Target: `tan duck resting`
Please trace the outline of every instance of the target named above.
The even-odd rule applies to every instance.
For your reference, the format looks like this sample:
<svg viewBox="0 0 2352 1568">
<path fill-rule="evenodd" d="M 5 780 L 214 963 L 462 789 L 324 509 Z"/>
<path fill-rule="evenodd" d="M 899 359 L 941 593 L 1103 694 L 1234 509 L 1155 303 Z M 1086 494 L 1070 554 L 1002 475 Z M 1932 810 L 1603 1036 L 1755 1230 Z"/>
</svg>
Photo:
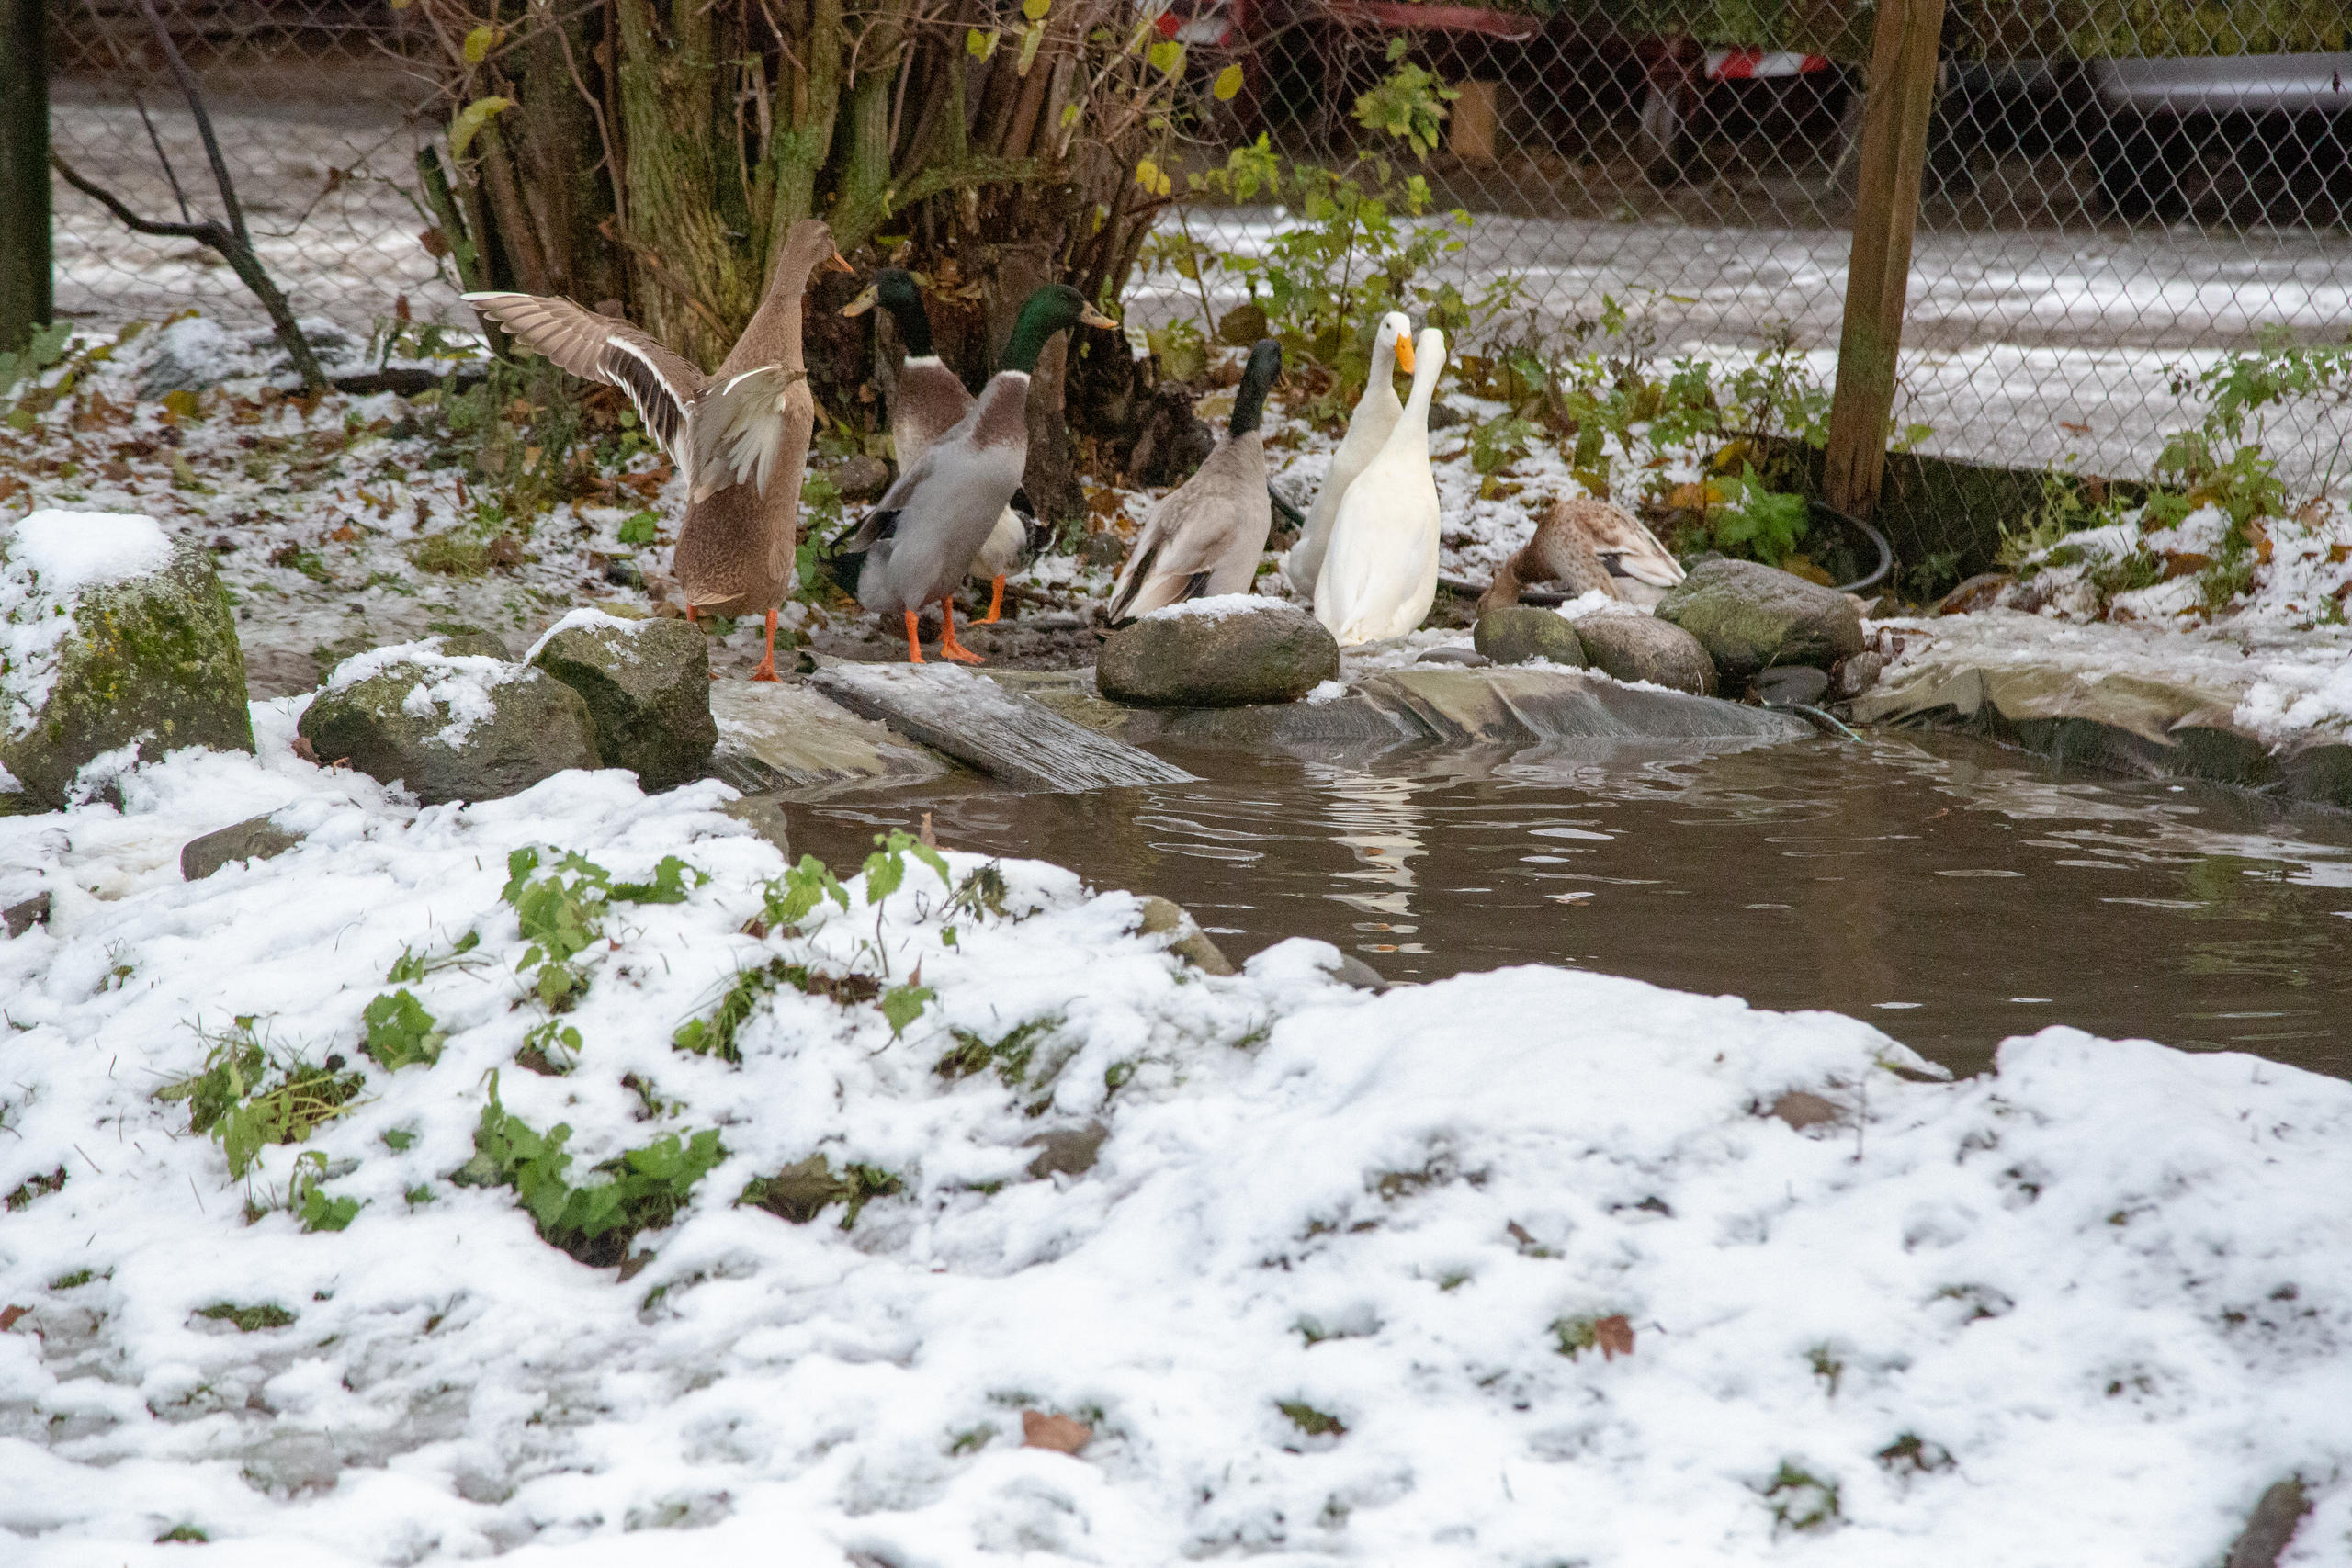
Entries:
<svg viewBox="0 0 2352 1568">
<path fill-rule="evenodd" d="M 923 662 L 917 621 L 922 608 L 936 602 L 944 612 L 940 656 L 965 663 L 983 661 L 956 639 L 952 597 L 1022 480 L 1027 452 L 1026 400 L 1036 359 L 1052 335 L 1078 324 L 1114 328 L 1117 323 L 1092 309 L 1074 288 L 1055 283 L 1036 290 L 1023 305 L 1000 368 L 961 419 L 926 447 L 921 458 L 904 469 L 844 546 L 843 553 L 865 553 L 856 588 L 860 602 L 869 610 L 903 616 L 910 662 Z"/>
<path fill-rule="evenodd" d="M 914 465 L 933 444 L 961 421 L 975 400 L 959 376 L 937 356 L 918 280 L 905 269 L 888 267 L 877 270 L 874 283 L 841 311 L 843 316 L 856 317 L 878 306 L 891 318 L 904 352 L 904 360 L 888 392 L 888 418 L 897 463 L 901 473 Z M 994 624 L 1001 618 L 1007 577 L 1017 564 L 1027 536 L 1019 513 L 1006 507 L 970 567 L 968 576 L 991 583 L 989 612 L 973 625 Z"/>
<path fill-rule="evenodd" d="M 1652 604 L 1686 575 L 1682 568 L 1642 523 L 1617 506 L 1588 496 L 1568 496 L 1556 500 L 1526 545 L 1505 563 L 1476 606 L 1479 614 L 1519 602 L 1522 588 L 1536 582 L 1559 582 L 1572 598 L 1596 590 L 1631 603 Z"/>
<path fill-rule="evenodd" d="M 811 275 L 820 265 L 849 272 L 824 221 L 808 218 L 788 230 L 763 302 L 716 373 L 709 376 L 631 323 L 593 312 L 565 299 L 507 292 L 471 293 L 463 297 L 529 348 L 572 374 L 615 386 L 631 399 L 647 430 L 688 479 L 688 502 L 673 558 L 688 615 L 765 614 L 766 641 L 753 681 L 776 681 L 774 646 L 779 608 L 794 579 L 800 491 L 816 414 L 802 346 L 802 298 Z"/>
</svg>

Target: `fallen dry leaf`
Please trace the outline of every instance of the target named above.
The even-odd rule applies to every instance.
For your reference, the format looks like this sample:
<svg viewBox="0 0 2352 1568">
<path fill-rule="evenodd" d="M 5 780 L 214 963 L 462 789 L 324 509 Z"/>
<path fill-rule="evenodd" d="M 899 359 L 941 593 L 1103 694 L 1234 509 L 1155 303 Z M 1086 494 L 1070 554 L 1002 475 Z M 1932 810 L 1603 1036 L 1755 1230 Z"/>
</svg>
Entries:
<svg viewBox="0 0 2352 1568">
<path fill-rule="evenodd" d="M 1071 1417 L 1025 1409 L 1022 1414 L 1024 1447 L 1043 1449 L 1076 1456 L 1090 1443 L 1093 1435 L 1092 1427 Z"/>
<path fill-rule="evenodd" d="M 10 1305 L 0 1309 L 0 1333 L 12 1329 L 17 1322 L 32 1311 L 29 1307 L 19 1305 Z"/>
<path fill-rule="evenodd" d="M 290 749 L 295 756 L 305 761 L 316 765 L 319 761 L 314 749 L 309 738 L 298 734 L 291 743 Z"/>
<path fill-rule="evenodd" d="M 1821 1096 L 1799 1089 L 1782 1093 L 1771 1107 L 1770 1112 L 1795 1130 L 1838 1122 L 1841 1113 L 1839 1108 L 1832 1101 Z"/>
<path fill-rule="evenodd" d="M 1614 1314 L 1597 1320 L 1594 1324 L 1595 1339 L 1604 1354 L 1605 1360 L 1613 1359 L 1619 1355 L 1631 1356 L 1634 1348 L 1634 1333 L 1627 1317 L 1623 1314 Z"/>
</svg>

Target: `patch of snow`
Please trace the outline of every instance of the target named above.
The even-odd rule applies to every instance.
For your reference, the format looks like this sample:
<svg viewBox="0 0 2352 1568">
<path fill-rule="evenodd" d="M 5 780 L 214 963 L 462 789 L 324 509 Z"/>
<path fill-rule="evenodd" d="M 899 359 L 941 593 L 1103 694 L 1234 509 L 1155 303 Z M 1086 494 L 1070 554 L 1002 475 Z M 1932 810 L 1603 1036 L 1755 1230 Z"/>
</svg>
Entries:
<svg viewBox="0 0 2352 1568">
<path fill-rule="evenodd" d="M 1234 616 L 1258 614 L 1279 607 L 1291 608 L 1287 601 L 1244 592 L 1187 600 L 1152 611 L 1144 618 L 1162 620 L 1197 618 L 1216 622 Z"/>
<path fill-rule="evenodd" d="M 533 663 L 553 637 L 567 629 L 612 630 L 632 637 L 649 623 L 642 619 L 619 615 L 594 607 L 581 607 L 568 612 L 548 626 L 530 646 L 518 662 L 526 665 Z"/>
<path fill-rule="evenodd" d="M 431 641 L 375 648 L 345 660 L 334 669 L 323 689 L 329 692 L 343 692 L 364 681 L 401 667 L 421 668 L 425 677 L 409 689 L 401 705 L 403 712 L 424 720 L 447 719 L 432 739 L 454 750 L 463 746 L 476 726 L 495 715 L 495 687 L 529 677 L 529 666 L 480 655 L 447 655 Z"/>
<path fill-rule="evenodd" d="M 242 1560 L 401 1564 L 531 1549 L 548 1562 L 642 1557 L 646 1525 L 699 1529 L 676 1548 L 810 1563 L 1167 1562 L 1245 1553 L 1266 1562 L 1823 1563 L 2037 1561 L 2219 1560 L 2265 1485 L 2301 1473 L 2322 1544 L 2352 1526 L 2352 1362 L 2351 1085 L 2263 1061 L 2050 1030 L 2006 1043 L 1991 1076 L 1921 1083 L 1911 1054 L 1865 1023 L 1532 965 L 1370 995 L 1336 985 L 1306 942 L 1205 979 L 1132 931 L 1137 901 L 1036 862 L 1003 863 L 1006 915 L 947 909 L 948 886 L 911 858 L 897 891 L 751 936 L 782 855 L 717 809 L 732 793 L 708 781 L 648 799 L 619 773 L 564 773 L 509 800 L 421 809 L 291 756 L 289 705 L 255 706 L 259 756 L 187 752 L 128 776 L 122 805 L 0 821 L 0 861 L 34 867 L 56 894 L 51 923 L 0 945 L 11 1062 L 0 1190 L 67 1168 L 66 1184 L 7 1215 L 0 1300 L 29 1308 L 0 1344 L 0 1524 L 61 1561 L 122 1561 L 184 1523 Z M 716 1129 L 726 1150 L 625 1281 L 546 1246 L 508 1188 L 458 1186 L 494 1072 L 510 1114 L 570 1129 L 571 1179 L 661 1135 Z M 512 1065 L 542 1012 L 512 978 L 528 943 L 500 892 L 512 850 L 577 850 L 628 880 L 675 853 L 708 877 L 678 903 L 628 905 L 583 963 L 578 1066 L 559 1078 Z M 247 1190 L 161 1088 L 188 1076 L 239 1014 L 282 1049 L 355 1063 L 366 1090 L 300 1146 L 264 1145 Z M 934 994 L 899 1032 L 876 1007 L 779 987 L 751 1008 L 735 1066 L 670 1044 L 746 974 L 776 963 L 921 980 Z M 816 1156 L 896 1178 L 897 1190 L 799 1225 L 735 1201 L 747 1182 Z M 306 840 L 287 854 L 183 884 L 177 845 L 268 806 Z M 407 988 L 447 1036 L 438 1063 L 384 1071 L 361 1055 L 369 1001 Z M 315 1155 L 322 1197 L 359 1205 L 346 1230 L 306 1233 L 284 1206 L 297 1160 Z M 1091 1171 L 1026 1179 L 1038 1132 L 1109 1129 Z M 1094 1435 L 1079 1457 L 1021 1446 L 1023 1409 L 1077 1415 Z M 954 1077 L 942 1061 L 1034 1022 L 1020 1066 Z M 1838 1120 L 1799 1133 L 1765 1112 L 1792 1089 L 1829 1100 Z M 383 976 L 404 953 L 444 955 L 470 931 L 472 953 L 397 988 Z M 1803 1472 L 1835 1513 L 1794 1530 L 1788 1476 Z M 243 1334 L 199 1310 L 273 1305 L 293 1321 Z"/>
</svg>

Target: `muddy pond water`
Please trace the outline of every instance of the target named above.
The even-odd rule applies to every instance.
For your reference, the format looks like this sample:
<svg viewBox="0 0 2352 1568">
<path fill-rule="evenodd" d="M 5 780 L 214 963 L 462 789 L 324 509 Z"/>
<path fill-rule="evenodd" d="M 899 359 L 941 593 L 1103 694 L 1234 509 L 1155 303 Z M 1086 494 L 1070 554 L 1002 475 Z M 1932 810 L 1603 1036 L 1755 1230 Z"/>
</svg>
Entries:
<svg viewBox="0 0 2352 1568">
<path fill-rule="evenodd" d="M 1156 892 L 1184 904 L 1236 961 L 1292 934 L 1326 939 L 1399 982 L 1524 963 L 1565 964 L 1781 1010 L 1824 1008 L 1862 1018 L 1961 1074 L 1984 1069 L 2000 1040 L 2057 1023 L 2193 1049 L 2238 1050 L 2352 1078 L 2352 817 L 2210 786 L 2060 772 L 2024 754 L 1957 735 L 1878 732 L 1858 744 L 1823 739 L 1722 754 L 1546 751 L 1489 756 L 1403 750 L 1367 760 L 1265 757 L 1227 750 L 1162 751 L 1202 778 L 1193 784 L 1069 795 L 933 791 L 797 805 L 787 810 L 796 847 L 854 864 L 880 827 L 912 826 L 928 808 L 943 844 L 1058 862 L 1100 886 Z"/>
</svg>

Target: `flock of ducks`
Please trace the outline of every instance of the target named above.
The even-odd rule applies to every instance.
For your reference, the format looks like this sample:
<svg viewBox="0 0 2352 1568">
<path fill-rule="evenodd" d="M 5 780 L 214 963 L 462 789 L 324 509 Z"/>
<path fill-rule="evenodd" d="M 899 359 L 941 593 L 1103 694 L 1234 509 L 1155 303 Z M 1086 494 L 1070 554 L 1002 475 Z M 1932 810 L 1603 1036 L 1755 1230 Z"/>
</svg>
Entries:
<svg viewBox="0 0 2352 1568">
<path fill-rule="evenodd" d="M 806 219 L 790 228 L 764 299 L 717 372 L 709 376 L 633 324 L 560 299 L 504 291 L 466 294 L 482 316 L 570 373 L 616 387 L 631 400 L 646 430 L 685 477 L 689 499 L 673 564 L 689 617 L 763 614 L 767 638 L 753 681 L 774 681 L 777 612 L 794 580 L 800 492 L 816 413 L 802 348 L 802 295 L 819 267 L 851 272 L 822 220 Z M 956 638 L 952 595 L 969 579 L 991 584 L 989 623 L 1001 617 L 1005 582 L 1025 539 L 1012 502 L 1026 465 L 1030 378 L 1047 342 L 1065 330 L 1117 326 L 1068 285 L 1046 285 L 1025 300 L 998 369 L 976 398 L 936 354 L 917 279 L 887 267 L 842 313 L 887 312 L 907 355 L 888 398 L 899 476 L 843 543 L 865 608 L 902 617 L 910 661 L 923 662 L 918 615 L 934 602 L 942 607 L 941 658 L 979 663 Z M 1448 358 L 1444 333 L 1390 312 L 1375 330 L 1370 377 L 1282 571 L 1343 647 L 1398 637 L 1417 628 L 1431 609 L 1438 583 L 1440 509 L 1429 450 L 1430 404 Z M 1280 344 L 1264 339 L 1251 348 L 1225 431 L 1195 473 L 1154 506 L 1120 574 L 1108 607 L 1113 626 L 1190 599 L 1250 592 L 1271 529 L 1272 512 L 1261 427 L 1265 401 L 1283 367 Z M 1515 602 L 1524 583 L 1550 579 L 1625 598 L 1657 594 L 1681 579 L 1681 570 L 1642 524 L 1604 502 L 1558 503 L 1498 576 L 1480 607 Z M 1408 396 L 1397 399 L 1396 371 L 1412 376 Z"/>
</svg>

